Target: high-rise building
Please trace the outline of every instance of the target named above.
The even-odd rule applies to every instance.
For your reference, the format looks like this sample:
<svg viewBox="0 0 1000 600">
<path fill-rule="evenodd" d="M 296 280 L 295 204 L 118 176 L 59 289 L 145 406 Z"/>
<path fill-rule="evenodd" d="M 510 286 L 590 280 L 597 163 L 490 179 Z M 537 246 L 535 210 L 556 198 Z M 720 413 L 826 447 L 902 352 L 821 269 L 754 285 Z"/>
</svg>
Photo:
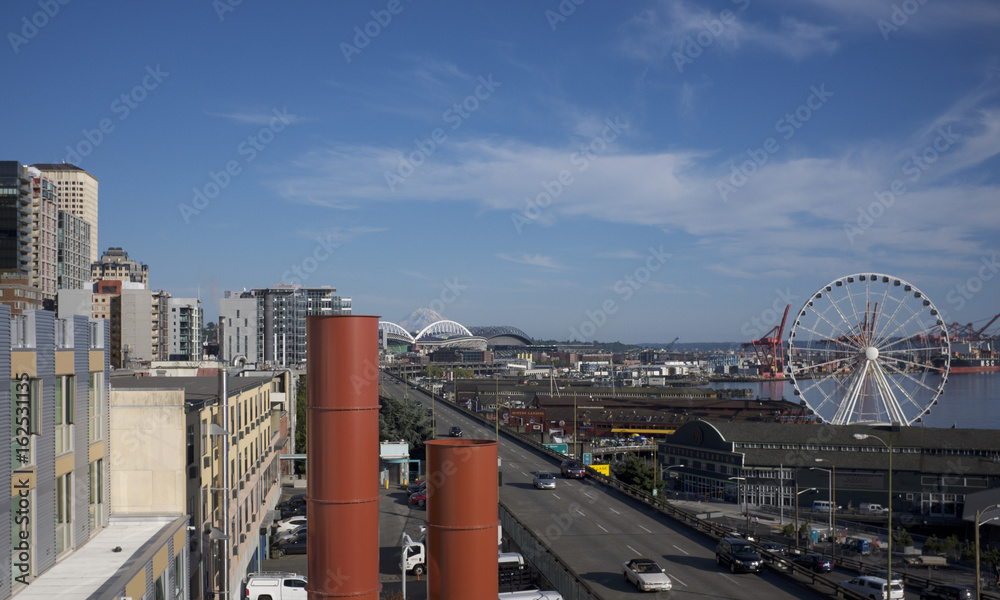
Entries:
<svg viewBox="0 0 1000 600">
<path fill-rule="evenodd" d="M 17 161 L 0 161 L 0 271 L 18 271 L 27 272 L 30 266 L 31 252 L 30 223 L 32 198 L 31 187 L 31 177 L 27 169 Z"/>
<path fill-rule="evenodd" d="M 90 225 L 91 245 L 86 261 L 88 268 L 90 264 L 98 261 L 98 179 L 86 171 L 74 165 L 67 163 L 37 164 L 33 165 L 47 177 L 55 183 L 55 189 L 59 210 L 68 212 L 84 220 Z"/>
<path fill-rule="evenodd" d="M 306 359 L 305 321 L 307 316 L 352 314 L 352 299 L 336 295 L 336 289 L 329 286 L 310 288 L 295 284 L 280 284 L 269 288 L 257 288 L 241 292 L 227 292 L 220 302 L 220 316 L 222 332 L 220 339 L 220 357 L 225 361 L 244 360 L 251 363 L 266 363 L 285 367 L 303 364 Z M 251 312 L 250 300 L 256 305 Z M 256 336 L 256 341 L 251 341 L 251 336 Z"/>
<path fill-rule="evenodd" d="M 128 253 L 119 247 L 112 247 L 103 253 L 100 260 L 91 264 L 91 280 L 95 281 L 102 280 L 117 280 L 143 284 L 145 288 L 148 287 L 148 266 L 129 259 Z"/>
<path fill-rule="evenodd" d="M 30 284 L 39 289 L 44 300 L 55 300 L 57 286 L 58 252 L 58 205 L 55 195 L 55 184 L 35 167 L 28 167 L 31 178 L 32 200 L 30 279 Z"/>
<path fill-rule="evenodd" d="M 202 361 L 203 355 L 201 340 L 201 332 L 203 320 L 203 312 L 200 299 L 196 298 L 168 298 L 167 303 L 167 311 L 166 315 L 167 335 L 166 343 L 168 354 L 166 358 L 171 361 Z"/>
<path fill-rule="evenodd" d="M 90 281 L 90 266 L 92 262 L 90 258 L 93 237 L 90 224 L 80 217 L 66 211 L 60 210 L 58 214 L 57 288 L 59 289 L 83 289 Z"/>
</svg>

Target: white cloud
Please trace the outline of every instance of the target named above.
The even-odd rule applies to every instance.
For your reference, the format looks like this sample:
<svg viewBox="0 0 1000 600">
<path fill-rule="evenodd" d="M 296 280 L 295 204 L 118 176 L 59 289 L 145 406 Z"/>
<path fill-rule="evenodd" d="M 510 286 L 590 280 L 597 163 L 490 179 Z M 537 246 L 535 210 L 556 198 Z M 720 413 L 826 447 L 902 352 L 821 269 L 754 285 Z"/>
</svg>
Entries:
<svg viewBox="0 0 1000 600">
<path fill-rule="evenodd" d="M 280 112 L 284 108 L 280 109 L 276 108 L 266 112 L 247 111 L 239 112 L 219 113 L 207 111 L 205 114 L 215 117 L 219 117 L 242 123 L 262 126 L 266 126 L 272 123 L 279 116 L 283 119 L 291 123 L 296 123 L 302 121 L 302 117 L 284 112 Z M 275 112 L 279 111 L 280 114 Z"/>
<path fill-rule="evenodd" d="M 563 268 L 557 265 L 551 257 L 538 254 L 533 255 L 525 254 L 518 256 L 514 256 L 504 253 L 500 253 L 495 256 L 503 260 L 519 264 L 523 264 L 533 266 L 556 269 Z"/>
</svg>

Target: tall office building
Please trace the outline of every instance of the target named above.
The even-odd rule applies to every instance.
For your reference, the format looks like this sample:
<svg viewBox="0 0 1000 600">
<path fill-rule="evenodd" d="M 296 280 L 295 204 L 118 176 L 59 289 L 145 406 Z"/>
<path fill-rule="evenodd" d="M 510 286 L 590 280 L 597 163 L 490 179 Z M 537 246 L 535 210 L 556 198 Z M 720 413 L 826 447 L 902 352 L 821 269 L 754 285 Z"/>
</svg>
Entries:
<svg viewBox="0 0 1000 600">
<path fill-rule="evenodd" d="M 27 169 L 17 161 L 0 161 L 0 270 L 27 272 L 30 266 L 31 252 L 31 207 L 32 203 L 31 176 Z"/>
<path fill-rule="evenodd" d="M 58 214 L 57 289 L 82 289 L 91 281 L 90 274 L 92 240 L 96 241 L 96 236 L 92 237 L 91 227 L 89 223 L 82 218 L 61 209 Z"/>
<path fill-rule="evenodd" d="M 31 178 L 32 200 L 30 284 L 38 288 L 44 300 L 55 300 L 57 286 L 58 252 L 58 205 L 55 195 L 55 184 L 35 167 L 29 167 L 28 171 Z"/>
<path fill-rule="evenodd" d="M 203 312 L 199 298 L 168 298 L 167 303 L 167 337 L 166 344 L 168 352 L 167 360 L 174 361 L 202 361 L 203 355 L 201 340 L 201 332 L 203 320 Z"/>
<path fill-rule="evenodd" d="M 68 212 L 84 220 L 89 224 L 91 245 L 87 259 L 87 266 L 98 261 L 98 179 L 86 171 L 74 165 L 67 163 L 37 164 L 33 165 L 47 177 L 55 183 L 55 189 L 59 210 Z"/>
<path fill-rule="evenodd" d="M 144 287 L 148 287 L 148 266 L 130 259 L 127 253 L 121 247 L 112 247 L 105 251 L 101 257 L 100 261 L 91 264 L 91 280 L 95 281 L 104 280 L 117 280 L 143 284 Z"/>
<path fill-rule="evenodd" d="M 310 288 L 295 284 L 281 284 L 268 288 L 257 288 L 241 292 L 228 292 L 220 302 L 220 316 L 222 331 L 220 342 L 220 357 L 229 363 L 235 359 L 253 363 L 265 363 L 283 366 L 295 366 L 304 363 L 306 358 L 305 320 L 306 316 L 352 314 L 352 299 L 336 295 L 336 289 L 329 286 Z M 251 300 L 255 306 L 250 314 Z"/>
</svg>

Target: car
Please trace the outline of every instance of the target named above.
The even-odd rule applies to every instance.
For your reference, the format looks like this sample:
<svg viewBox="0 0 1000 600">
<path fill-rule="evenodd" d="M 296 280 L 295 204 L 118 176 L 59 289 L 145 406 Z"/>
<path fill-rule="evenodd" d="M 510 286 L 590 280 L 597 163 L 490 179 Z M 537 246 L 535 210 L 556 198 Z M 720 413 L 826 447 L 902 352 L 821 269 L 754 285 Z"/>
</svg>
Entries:
<svg viewBox="0 0 1000 600">
<path fill-rule="evenodd" d="M 285 500 L 278 503 L 275 507 L 276 510 L 283 511 L 291 511 L 297 509 L 306 505 L 306 494 L 300 493 L 291 496 Z"/>
<path fill-rule="evenodd" d="M 763 566 L 763 559 L 745 539 L 728 537 L 720 540 L 715 549 L 717 565 L 728 565 L 731 573 L 744 572 L 760 573 Z"/>
<path fill-rule="evenodd" d="M 296 516 L 276 522 L 275 524 L 275 534 L 281 534 L 301 526 L 305 526 L 307 523 L 307 517 L 303 516 Z"/>
<path fill-rule="evenodd" d="M 950 585 L 936 585 L 922 592 L 920 599 L 923 600 L 975 600 L 975 590 L 969 586 L 961 585 Z"/>
<path fill-rule="evenodd" d="M 893 581 L 891 586 L 887 586 L 887 581 L 883 578 L 862 575 L 848 580 L 840 581 L 841 585 L 864 597 L 874 600 L 902 600 L 904 597 L 903 583 L 897 581 Z M 890 589 L 887 596 L 887 587 Z"/>
<path fill-rule="evenodd" d="M 567 459 L 562 461 L 560 469 L 563 477 L 568 478 L 576 478 L 581 479 L 586 476 L 586 466 L 580 461 L 572 459 Z"/>
<path fill-rule="evenodd" d="M 553 473 L 545 472 L 537 472 L 533 479 L 534 486 L 539 489 L 555 489 L 556 485 L 555 475 Z"/>
<path fill-rule="evenodd" d="M 426 490 L 425 490 L 415 492 L 409 496 L 409 504 L 420 507 L 426 507 Z"/>
<path fill-rule="evenodd" d="M 306 554 L 307 544 L 307 535 L 300 535 L 293 538 L 272 546 L 272 555 L 275 557 L 282 557 L 286 555 L 299 554 Z"/>
<path fill-rule="evenodd" d="M 655 561 L 645 558 L 634 558 L 622 564 L 624 578 L 636 586 L 639 591 L 669 591 L 672 587 L 672 582 L 663 569 Z"/>
<path fill-rule="evenodd" d="M 289 530 L 280 533 L 276 533 L 272 538 L 272 544 L 280 542 L 287 539 L 290 539 L 298 535 L 307 530 L 305 525 L 301 525 Z"/>
<path fill-rule="evenodd" d="M 306 588 L 307 578 L 296 573 L 286 572 L 267 572 L 265 573 L 250 573 L 245 584 L 245 600 L 261 600 L 268 597 L 274 600 L 307 600 Z"/>
<path fill-rule="evenodd" d="M 307 506 L 304 504 L 299 506 L 293 507 L 288 507 L 280 509 L 280 515 L 282 519 L 286 519 L 297 516 L 303 516 L 307 514 Z"/>
<path fill-rule="evenodd" d="M 821 554 L 808 554 L 795 558 L 793 562 L 801 566 L 806 567 L 817 573 L 832 572 L 834 566 L 833 562 Z"/>
<path fill-rule="evenodd" d="M 731 530 L 721 535 L 721 537 L 726 538 L 734 538 L 743 539 L 752 542 L 757 540 L 752 534 L 748 533 L 744 533 L 737 530 Z"/>
<path fill-rule="evenodd" d="M 449 431 L 449 436 L 452 437 L 462 437 L 463 433 L 461 428 L 457 426 L 452 426 Z"/>
<path fill-rule="evenodd" d="M 885 579 L 889 578 L 888 577 L 888 569 L 871 569 L 865 570 L 862 574 L 864 575 L 878 577 Z M 897 571 L 892 574 L 892 579 L 894 582 L 898 582 L 902 583 L 904 580 L 903 574 Z"/>
<path fill-rule="evenodd" d="M 417 480 L 406 485 L 406 489 L 408 493 L 412 494 L 412 493 L 426 489 L 426 478 L 422 478 Z"/>
<path fill-rule="evenodd" d="M 769 555 L 777 557 L 784 557 L 788 555 L 788 548 L 784 545 L 780 543 L 771 541 L 765 541 L 760 543 L 760 548 Z"/>
</svg>

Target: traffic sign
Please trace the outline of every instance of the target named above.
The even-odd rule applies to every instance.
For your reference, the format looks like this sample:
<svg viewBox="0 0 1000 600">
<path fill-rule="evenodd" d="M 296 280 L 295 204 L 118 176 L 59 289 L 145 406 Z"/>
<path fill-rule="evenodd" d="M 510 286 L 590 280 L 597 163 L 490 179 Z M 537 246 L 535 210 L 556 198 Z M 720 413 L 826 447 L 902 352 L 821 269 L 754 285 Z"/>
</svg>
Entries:
<svg viewBox="0 0 1000 600">
<path fill-rule="evenodd" d="M 586 465 L 591 465 L 592 463 L 592 453 L 583 453 L 583 463 Z"/>
</svg>

